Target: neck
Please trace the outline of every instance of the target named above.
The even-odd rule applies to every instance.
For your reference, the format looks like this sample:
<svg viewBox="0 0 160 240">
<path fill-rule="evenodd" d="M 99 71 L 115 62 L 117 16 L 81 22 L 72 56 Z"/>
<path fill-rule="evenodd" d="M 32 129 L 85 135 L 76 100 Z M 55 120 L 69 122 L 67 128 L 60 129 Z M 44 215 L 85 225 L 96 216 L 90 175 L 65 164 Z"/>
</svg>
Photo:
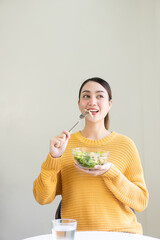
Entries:
<svg viewBox="0 0 160 240">
<path fill-rule="evenodd" d="M 92 139 L 94 140 L 103 138 L 110 134 L 110 132 L 105 128 L 104 124 L 102 125 L 103 124 L 93 123 L 87 123 L 86 121 L 84 129 L 81 132 L 82 136 L 86 137 L 84 138 Z"/>
</svg>

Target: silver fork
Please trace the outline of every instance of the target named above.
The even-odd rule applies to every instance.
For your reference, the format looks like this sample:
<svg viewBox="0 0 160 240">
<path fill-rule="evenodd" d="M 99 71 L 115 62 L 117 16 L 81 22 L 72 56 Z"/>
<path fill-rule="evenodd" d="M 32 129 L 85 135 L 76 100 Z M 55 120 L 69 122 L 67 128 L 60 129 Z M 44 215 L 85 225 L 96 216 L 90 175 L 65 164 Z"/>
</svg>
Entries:
<svg viewBox="0 0 160 240">
<path fill-rule="evenodd" d="M 89 112 L 87 111 L 83 113 L 79 116 L 79 120 L 75 123 L 77 124 L 73 124 L 75 125 L 69 130 L 70 133 L 72 129 L 73 131 L 73 129 L 80 121 L 80 120 L 84 119 L 87 114 L 89 114 Z"/>
</svg>

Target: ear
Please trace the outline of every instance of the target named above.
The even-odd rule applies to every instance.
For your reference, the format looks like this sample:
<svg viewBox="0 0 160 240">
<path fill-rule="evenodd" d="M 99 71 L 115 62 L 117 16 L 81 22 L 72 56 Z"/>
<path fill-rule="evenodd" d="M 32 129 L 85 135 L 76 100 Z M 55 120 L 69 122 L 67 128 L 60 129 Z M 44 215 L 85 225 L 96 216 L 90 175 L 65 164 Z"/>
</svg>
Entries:
<svg viewBox="0 0 160 240">
<path fill-rule="evenodd" d="M 111 109 L 112 105 L 112 98 L 109 102 L 109 111 Z"/>
<path fill-rule="evenodd" d="M 78 99 L 78 106 L 80 110 L 80 101 Z"/>
</svg>

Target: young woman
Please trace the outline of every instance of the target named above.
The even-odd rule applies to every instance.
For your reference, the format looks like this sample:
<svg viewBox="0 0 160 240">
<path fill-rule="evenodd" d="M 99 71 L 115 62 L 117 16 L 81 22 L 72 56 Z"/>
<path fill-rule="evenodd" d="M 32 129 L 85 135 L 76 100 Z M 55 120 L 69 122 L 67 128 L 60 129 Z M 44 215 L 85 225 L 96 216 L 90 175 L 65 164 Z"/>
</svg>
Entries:
<svg viewBox="0 0 160 240">
<path fill-rule="evenodd" d="M 135 145 L 131 139 L 118 133 L 109 131 L 109 111 L 112 105 L 112 96 L 110 87 L 108 83 L 102 79 L 98 78 L 93 78 L 85 81 L 82 85 L 79 92 L 79 99 L 78 103 L 80 111 L 83 113 L 87 110 L 91 111 L 93 118 L 88 114 L 85 118 L 85 126 L 83 130 L 72 134 L 68 131 L 64 131 L 59 135 L 50 140 L 50 151 L 45 162 L 42 165 L 40 174 L 33 184 L 33 192 L 36 200 L 41 204 L 47 204 L 52 202 L 56 195 L 62 195 L 61 218 L 77 219 L 77 231 L 114 231 L 136 233 L 142 234 L 142 229 L 141 225 L 137 220 L 134 211 L 142 211 L 146 208 L 148 201 L 148 194 L 144 180 L 142 168 L 138 152 Z M 101 149 L 109 151 L 108 163 L 102 166 L 97 166 L 91 171 L 80 168 L 74 162 L 71 154 L 71 150 L 76 147 L 97 147 Z"/>
</svg>

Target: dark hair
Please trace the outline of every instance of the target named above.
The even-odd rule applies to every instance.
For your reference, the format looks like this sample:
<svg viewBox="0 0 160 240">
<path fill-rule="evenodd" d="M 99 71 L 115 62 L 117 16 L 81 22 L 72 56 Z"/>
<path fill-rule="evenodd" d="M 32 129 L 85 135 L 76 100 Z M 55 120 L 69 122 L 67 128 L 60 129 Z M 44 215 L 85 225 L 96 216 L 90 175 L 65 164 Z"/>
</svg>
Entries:
<svg viewBox="0 0 160 240">
<path fill-rule="evenodd" d="M 109 102 L 112 98 L 112 94 L 110 86 L 106 81 L 98 77 L 95 77 L 88 79 L 83 82 L 79 90 L 79 102 L 80 100 L 81 91 L 83 87 L 87 82 L 91 81 L 96 82 L 103 86 L 106 90 L 108 94 L 109 98 Z M 108 130 L 109 128 L 109 112 L 104 119 L 104 124 L 106 129 Z"/>
</svg>

